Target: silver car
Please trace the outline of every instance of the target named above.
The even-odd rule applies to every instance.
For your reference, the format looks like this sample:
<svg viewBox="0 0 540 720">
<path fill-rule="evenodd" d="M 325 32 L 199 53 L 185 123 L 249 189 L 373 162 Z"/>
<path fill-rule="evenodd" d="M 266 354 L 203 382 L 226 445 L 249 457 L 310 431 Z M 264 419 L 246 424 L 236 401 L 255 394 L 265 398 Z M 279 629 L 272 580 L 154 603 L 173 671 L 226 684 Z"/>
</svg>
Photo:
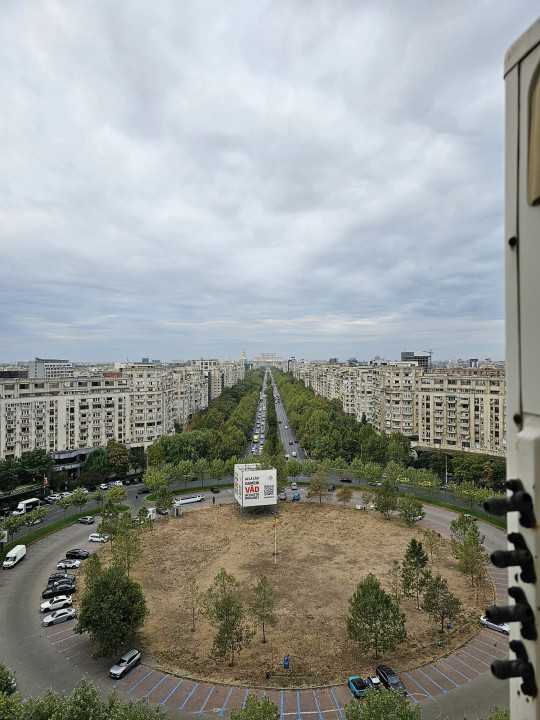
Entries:
<svg viewBox="0 0 540 720">
<path fill-rule="evenodd" d="M 42 623 L 44 627 L 60 623 L 76 618 L 76 614 L 74 608 L 68 608 L 64 609 L 60 609 L 47 616 L 43 619 Z"/>
<path fill-rule="evenodd" d="M 140 663 L 141 655 L 140 651 L 133 649 L 124 654 L 110 669 L 109 673 L 110 677 L 117 679 L 121 678 Z"/>
<path fill-rule="evenodd" d="M 495 630 L 502 633 L 506 635 L 510 635 L 510 627 L 507 623 L 502 623 L 498 624 L 490 621 L 485 615 L 481 615 L 480 620 L 481 624 L 490 629 Z"/>
</svg>

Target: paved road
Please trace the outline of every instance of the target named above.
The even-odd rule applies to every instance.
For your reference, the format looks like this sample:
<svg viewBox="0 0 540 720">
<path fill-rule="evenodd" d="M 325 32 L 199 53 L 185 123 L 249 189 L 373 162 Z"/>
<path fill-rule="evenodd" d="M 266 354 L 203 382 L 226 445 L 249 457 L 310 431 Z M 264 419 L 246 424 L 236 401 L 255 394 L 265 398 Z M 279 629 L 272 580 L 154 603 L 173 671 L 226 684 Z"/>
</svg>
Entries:
<svg viewBox="0 0 540 720">
<path fill-rule="evenodd" d="M 23 696 L 35 696 L 48 687 L 70 691 L 82 676 L 88 677 L 106 692 L 113 687 L 130 698 L 144 697 L 166 708 L 171 718 L 184 717 L 190 713 L 229 717 L 231 709 L 242 704 L 247 696 L 247 689 L 191 680 L 174 676 L 144 665 L 139 666 L 121 681 L 115 682 L 108 677 L 108 661 L 92 661 L 89 638 L 73 633 L 74 621 L 46 629 L 42 628 L 39 610 L 40 592 L 49 573 L 55 569 L 56 562 L 70 547 L 95 548 L 87 539 L 91 528 L 75 524 L 31 546 L 26 559 L 12 570 L 0 573 L 0 588 L 3 601 L 0 607 L 0 621 L 4 629 L 0 660 L 16 671 Z M 440 718 L 487 717 L 490 705 L 508 706 L 508 685 L 491 677 L 489 666 L 493 659 L 507 654 L 508 639 L 498 633 L 483 630 L 464 647 L 428 665 L 401 674 L 413 703 L 421 702 L 423 720 Z M 337 720 L 344 716 L 344 709 L 351 696 L 344 683 L 333 687 L 284 691 L 268 689 L 267 693 L 280 710 L 280 720 L 304 720 L 311 715 L 314 720 Z M 448 526 L 453 514 L 440 508 L 429 507 L 421 524 L 448 535 Z M 507 602 L 506 573 L 492 568 L 490 572 L 495 583 L 499 602 Z M 504 547 L 504 534 L 482 523 L 481 529 L 495 546 Z M 219 502 L 232 502 L 232 489 L 226 489 L 217 497 Z M 208 492 L 204 505 L 212 504 L 212 497 Z M 139 506 L 144 498 L 133 499 Z M 185 511 L 194 512 L 197 506 L 192 506 Z M 354 503 L 360 499 L 359 493 L 355 493 Z M 306 490 L 301 489 L 302 501 Z"/>
</svg>

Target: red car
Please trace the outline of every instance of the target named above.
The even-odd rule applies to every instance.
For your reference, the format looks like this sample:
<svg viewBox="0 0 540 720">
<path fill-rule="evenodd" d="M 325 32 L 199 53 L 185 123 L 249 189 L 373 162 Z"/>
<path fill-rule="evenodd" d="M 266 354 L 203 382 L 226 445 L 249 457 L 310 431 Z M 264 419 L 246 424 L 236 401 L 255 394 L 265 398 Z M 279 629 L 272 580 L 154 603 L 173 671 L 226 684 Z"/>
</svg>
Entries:
<svg viewBox="0 0 540 720">
<path fill-rule="evenodd" d="M 352 481 L 351 477 L 347 477 L 343 478 L 342 482 L 352 483 Z"/>
</svg>

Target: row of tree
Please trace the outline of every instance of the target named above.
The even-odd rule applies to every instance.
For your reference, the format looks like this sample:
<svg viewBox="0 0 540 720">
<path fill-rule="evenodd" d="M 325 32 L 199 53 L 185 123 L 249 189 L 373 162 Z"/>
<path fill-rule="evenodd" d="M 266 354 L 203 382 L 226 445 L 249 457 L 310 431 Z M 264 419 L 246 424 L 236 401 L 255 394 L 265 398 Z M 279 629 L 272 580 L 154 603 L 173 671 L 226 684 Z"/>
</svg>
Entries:
<svg viewBox="0 0 540 720">
<path fill-rule="evenodd" d="M 216 657 L 222 658 L 229 656 L 230 660 L 229 665 L 234 666 L 235 655 L 249 645 L 256 631 L 247 617 L 257 621 L 260 625 L 262 633 L 262 642 L 266 644 L 266 628 L 275 626 L 277 621 L 274 613 L 277 597 L 266 576 L 262 576 L 247 600 L 243 596 L 239 583 L 234 576 L 221 569 L 214 579 L 213 584 L 205 591 L 200 590 L 195 576 L 188 577 L 184 586 L 184 606 L 190 617 L 192 631 L 194 632 L 196 619 L 199 615 L 203 615 L 216 630 L 211 653 Z"/>
</svg>

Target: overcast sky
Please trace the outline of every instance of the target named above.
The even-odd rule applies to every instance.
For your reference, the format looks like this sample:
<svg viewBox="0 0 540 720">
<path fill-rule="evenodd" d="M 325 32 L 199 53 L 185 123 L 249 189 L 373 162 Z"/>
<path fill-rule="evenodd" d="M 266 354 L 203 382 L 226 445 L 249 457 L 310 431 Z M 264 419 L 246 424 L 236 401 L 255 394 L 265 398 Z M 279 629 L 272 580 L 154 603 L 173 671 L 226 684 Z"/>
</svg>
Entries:
<svg viewBox="0 0 540 720">
<path fill-rule="evenodd" d="M 47 357 L 83 360 L 238 358 L 244 348 L 249 358 L 264 352 L 309 359 L 399 357 L 402 350 L 433 351 L 433 359 L 504 357 L 503 248 L 504 140 L 504 54 L 511 43 L 538 17 L 538 0 L 406 0 L 130 0 L 31 1 L 2 2 L 0 30 L 0 232 L 2 273 L 0 287 L 0 362 Z"/>
</svg>

